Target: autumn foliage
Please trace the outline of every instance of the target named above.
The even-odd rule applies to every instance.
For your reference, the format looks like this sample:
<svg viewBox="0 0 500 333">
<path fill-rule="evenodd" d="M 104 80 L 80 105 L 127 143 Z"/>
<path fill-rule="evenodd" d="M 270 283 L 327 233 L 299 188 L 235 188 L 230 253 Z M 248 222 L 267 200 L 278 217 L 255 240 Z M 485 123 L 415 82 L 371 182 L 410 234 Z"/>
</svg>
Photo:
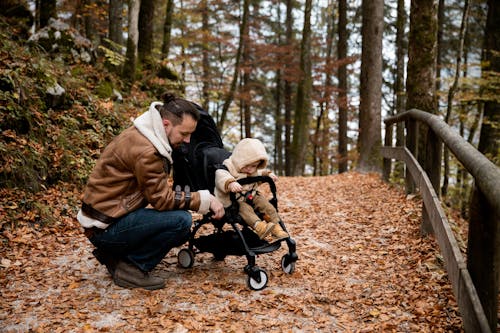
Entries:
<svg viewBox="0 0 500 333">
<path fill-rule="evenodd" d="M 451 332 L 463 331 L 460 315 L 435 240 L 420 237 L 421 202 L 417 198 L 408 197 L 401 191 L 381 181 L 378 175 L 348 173 L 336 176 L 280 178 L 277 183 L 280 214 L 297 244 L 299 259 L 294 273 L 289 275 L 282 272 L 279 261 L 287 247 L 257 257 L 257 264 L 269 273 L 268 287 L 262 291 L 252 291 L 246 287 L 245 258 L 229 256 L 223 262 L 213 261 L 210 253 L 197 254 L 193 269 L 184 269 L 177 266 L 176 249 L 172 250 L 154 272 L 167 279 L 167 288 L 158 291 L 128 290 L 114 285 L 104 266 L 99 265 L 91 254 L 92 246 L 82 234 L 74 215 L 79 194 L 76 189 L 49 191 L 39 198 L 53 206 L 58 222 L 49 228 L 39 228 L 27 223 L 21 228 L 4 230 L 1 248 L 0 287 L 0 322 L 4 332 L 30 331 L 39 332 L 75 331 L 80 332 L 111 331 L 200 332 L 204 331 L 227 332 Z M 13 200 L 0 204 L 0 221 L 5 221 L 5 215 L 18 210 Z M 18 212 L 18 217 L 23 219 L 24 213 Z"/>
</svg>

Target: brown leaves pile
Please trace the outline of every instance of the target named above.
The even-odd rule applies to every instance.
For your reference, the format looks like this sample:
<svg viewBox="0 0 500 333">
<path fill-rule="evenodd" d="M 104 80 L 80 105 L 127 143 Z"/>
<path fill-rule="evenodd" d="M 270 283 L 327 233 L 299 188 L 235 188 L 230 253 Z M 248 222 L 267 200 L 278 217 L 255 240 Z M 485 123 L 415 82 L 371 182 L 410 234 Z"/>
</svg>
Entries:
<svg viewBox="0 0 500 333">
<path fill-rule="evenodd" d="M 384 183 L 375 175 L 348 173 L 329 177 L 280 178 L 277 183 L 280 214 L 297 245 L 299 260 L 292 275 L 285 274 L 280 267 L 281 256 L 287 252 L 286 244 L 274 252 L 258 256 L 257 264 L 269 273 L 268 287 L 261 291 L 251 291 L 246 287 L 245 257 L 228 256 L 223 262 L 214 261 L 209 253 L 196 254 L 194 268 L 184 269 L 177 266 L 176 249 L 170 252 L 153 273 L 167 278 L 167 288 L 158 291 L 126 290 L 114 285 L 104 266 L 100 266 L 91 254 L 92 246 L 81 233 L 73 216 L 60 216 L 66 227 L 35 231 L 27 226 L 3 235 L 8 240 L 0 255 L 0 325 L 4 332 L 32 331 L 39 332 L 88 332 L 103 331 L 192 332 L 203 331 L 226 332 L 307 332 L 311 331 L 348 332 L 435 332 L 462 331 L 462 321 L 435 241 L 431 238 L 421 238 L 419 231 L 421 204 L 417 199 L 406 197 L 403 192 Z"/>
</svg>

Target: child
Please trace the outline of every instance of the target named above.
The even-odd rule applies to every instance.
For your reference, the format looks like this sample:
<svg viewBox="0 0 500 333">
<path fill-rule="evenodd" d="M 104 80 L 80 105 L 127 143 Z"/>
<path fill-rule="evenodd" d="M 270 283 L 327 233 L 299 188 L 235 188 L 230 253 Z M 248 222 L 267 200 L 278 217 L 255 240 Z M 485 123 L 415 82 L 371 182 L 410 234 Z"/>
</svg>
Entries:
<svg viewBox="0 0 500 333">
<path fill-rule="evenodd" d="M 276 182 L 277 176 L 269 170 L 263 168 L 267 167 L 268 157 L 265 148 L 260 140 L 249 138 L 245 138 L 236 145 L 231 156 L 222 162 L 227 169 L 217 169 L 215 176 L 215 196 L 227 207 L 231 204 L 229 192 L 237 193 L 236 197 L 239 203 L 239 213 L 242 218 L 256 233 L 261 240 L 270 234 L 278 240 L 289 237 L 288 233 L 283 230 L 279 223 L 280 219 L 275 208 L 264 195 L 261 195 L 257 190 L 259 183 L 248 184 L 243 186 L 238 183 L 237 180 L 251 176 L 268 176 Z M 265 215 L 263 221 L 255 213 L 254 209 Z"/>
</svg>

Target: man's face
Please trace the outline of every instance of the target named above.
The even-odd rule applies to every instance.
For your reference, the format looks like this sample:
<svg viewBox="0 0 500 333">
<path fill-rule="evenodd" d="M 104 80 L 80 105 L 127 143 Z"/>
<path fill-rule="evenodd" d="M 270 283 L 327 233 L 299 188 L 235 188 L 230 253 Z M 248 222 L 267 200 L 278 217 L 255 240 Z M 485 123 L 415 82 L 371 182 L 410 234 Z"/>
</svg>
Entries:
<svg viewBox="0 0 500 333">
<path fill-rule="evenodd" d="M 184 115 L 181 123 L 174 126 L 171 121 L 167 119 L 163 119 L 164 126 L 166 131 L 167 137 L 172 148 L 177 148 L 183 143 L 189 144 L 191 135 L 196 128 L 197 122 L 192 117 L 188 115 Z"/>
</svg>

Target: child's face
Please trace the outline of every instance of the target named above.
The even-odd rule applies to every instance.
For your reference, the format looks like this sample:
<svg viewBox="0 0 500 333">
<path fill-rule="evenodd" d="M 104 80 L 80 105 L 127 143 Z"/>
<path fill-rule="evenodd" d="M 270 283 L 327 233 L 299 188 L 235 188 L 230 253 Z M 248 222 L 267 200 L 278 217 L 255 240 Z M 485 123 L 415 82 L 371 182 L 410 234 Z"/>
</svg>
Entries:
<svg viewBox="0 0 500 333">
<path fill-rule="evenodd" d="M 241 170 L 241 172 L 246 174 L 248 175 L 252 174 L 256 172 L 259 165 L 260 165 L 260 161 L 258 161 L 251 164 L 244 166 Z"/>
</svg>

